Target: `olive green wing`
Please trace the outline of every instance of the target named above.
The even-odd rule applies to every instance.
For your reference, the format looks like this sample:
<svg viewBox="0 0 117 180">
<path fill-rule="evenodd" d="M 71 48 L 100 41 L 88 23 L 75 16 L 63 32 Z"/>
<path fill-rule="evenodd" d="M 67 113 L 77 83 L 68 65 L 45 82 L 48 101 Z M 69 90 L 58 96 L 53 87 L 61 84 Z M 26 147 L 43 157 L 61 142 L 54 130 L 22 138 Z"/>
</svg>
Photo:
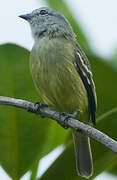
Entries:
<svg viewBox="0 0 117 180">
<path fill-rule="evenodd" d="M 87 92 L 89 105 L 90 113 L 92 122 L 94 123 L 92 124 L 96 124 L 95 114 L 96 110 L 97 100 L 96 96 L 95 85 L 93 79 L 90 65 L 88 60 L 86 56 L 78 44 L 76 46 L 75 53 L 75 57 L 77 68 L 77 70 L 82 80 Z"/>
</svg>

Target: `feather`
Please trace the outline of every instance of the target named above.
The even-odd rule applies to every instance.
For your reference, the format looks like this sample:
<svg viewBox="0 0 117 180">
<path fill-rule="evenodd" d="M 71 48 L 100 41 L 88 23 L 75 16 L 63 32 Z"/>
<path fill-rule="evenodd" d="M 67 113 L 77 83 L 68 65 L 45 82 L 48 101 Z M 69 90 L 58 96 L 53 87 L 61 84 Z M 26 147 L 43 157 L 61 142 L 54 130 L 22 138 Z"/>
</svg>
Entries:
<svg viewBox="0 0 117 180">
<path fill-rule="evenodd" d="M 77 67 L 77 70 L 82 80 L 87 92 L 88 98 L 88 100 L 90 112 L 92 123 L 95 125 L 96 124 L 95 115 L 97 102 L 95 90 L 95 86 L 93 81 L 92 74 L 91 70 L 90 65 L 87 58 L 83 52 L 82 51 L 79 45 L 76 45 L 75 56 L 76 63 Z"/>
</svg>

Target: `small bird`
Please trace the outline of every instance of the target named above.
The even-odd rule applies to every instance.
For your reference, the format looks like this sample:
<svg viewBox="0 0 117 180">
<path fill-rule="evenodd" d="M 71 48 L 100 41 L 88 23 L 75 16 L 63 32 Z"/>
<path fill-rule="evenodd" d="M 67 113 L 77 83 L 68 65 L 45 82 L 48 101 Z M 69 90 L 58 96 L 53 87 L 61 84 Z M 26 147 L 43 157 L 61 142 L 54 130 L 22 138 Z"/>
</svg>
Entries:
<svg viewBox="0 0 117 180">
<path fill-rule="evenodd" d="M 65 112 L 69 114 L 76 114 L 73 112 L 78 112 L 76 116 L 75 118 L 87 124 L 91 119 L 93 124 L 96 122 L 95 117 L 96 107 L 97 101 L 95 87 L 92 76 L 90 65 L 87 58 L 85 54 L 80 47 L 76 40 L 76 37 L 73 31 L 71 26 L 64 16 L 58 12 L 50 8 L 46 7 L 42 7 L 33 11 L 29 14 L 21 15 L 20 17 L 28 21 L 30 25 L 33 37 L 35 42 L 30 55 L 30 68 L 34 82 L 36 87 L 43 99 L 44 103 L 48 104 L 48 106 L 61 113 Z M 78 174 L 83 177 L 88 178 L 92 175 L 93 169 L 92 156 L 90 146 L 90 138 L 84 135 L 79 132 L 72 130 L 75 149 L 76 159 L 76 167 Z"/>
</svg>

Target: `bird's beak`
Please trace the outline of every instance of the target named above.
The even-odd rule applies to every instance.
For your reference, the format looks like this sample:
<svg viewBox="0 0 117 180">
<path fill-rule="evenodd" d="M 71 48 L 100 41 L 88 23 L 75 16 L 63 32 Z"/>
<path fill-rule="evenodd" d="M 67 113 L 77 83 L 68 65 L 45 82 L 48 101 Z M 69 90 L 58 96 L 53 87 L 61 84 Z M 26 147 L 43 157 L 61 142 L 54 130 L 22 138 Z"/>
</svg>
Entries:
<svg viewBox="0 0 117 180">
<path fill-rule="evenodd" d="M 25 15 L 20 15 L 19 17 L 28 21 L 29 20 L 31 19 L 31 15 L 29 14 L 23 14 Z"/>
</svg>

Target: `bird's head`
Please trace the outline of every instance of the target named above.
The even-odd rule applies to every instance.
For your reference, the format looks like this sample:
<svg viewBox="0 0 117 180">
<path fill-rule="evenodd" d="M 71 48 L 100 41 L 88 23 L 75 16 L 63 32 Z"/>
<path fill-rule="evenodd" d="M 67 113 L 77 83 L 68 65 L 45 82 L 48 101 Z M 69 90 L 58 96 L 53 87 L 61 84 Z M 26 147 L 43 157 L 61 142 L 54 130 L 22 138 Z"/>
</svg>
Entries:
<svg viewBox="0 0 117 180">
<path fill-rule="evenodd" d="M 50 8 L 44 7 L 42 8 L 40 8 L 33 11 L 29 14 L 22 15 L 18 16 L 28 21 L 31 27 L 33 37 L 36 39 L 47 35 L 47 36 L 51 37 L 64 36 L 70 38 L 70 37 L 73 38 L 74 36 L 74 34 L 70 25 L 63 15 L 56 11 Z"/>
</svg>

